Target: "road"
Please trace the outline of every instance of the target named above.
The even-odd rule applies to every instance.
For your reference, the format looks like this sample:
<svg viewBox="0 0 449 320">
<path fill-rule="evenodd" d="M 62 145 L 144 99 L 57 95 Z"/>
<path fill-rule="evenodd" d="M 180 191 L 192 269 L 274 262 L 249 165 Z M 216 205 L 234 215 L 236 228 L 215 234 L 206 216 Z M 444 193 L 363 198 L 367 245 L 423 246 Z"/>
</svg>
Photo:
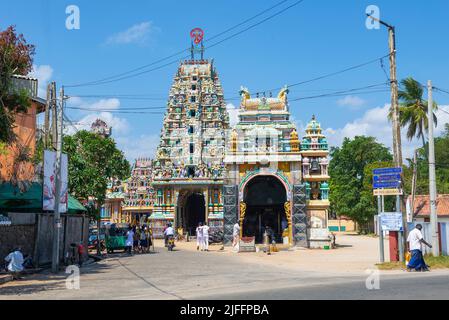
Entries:
<svg viewBox="0 0 449 320">
<path fill-rule="evenodd" d="M 97 263 L 81 268 L 80 290 L 70 290 L 66 288 L 66 274 L 53 275 L 46 272 L 0 286 L 0 299 L 137 299 L 283 299 L 449 299 L 449 272 L 445 270 L 437 270 L 427 273 L 409 273 L 399 270 L 379 273 L 379 290 L 375 289 L 376 285 L 375 256 L 369 262 L 356 248 L 365 248 L 378 240 L 348 238 L 344 239 L 358 245 L 326 252 L 309 250 L 293 252 L 281 252 L 268 256 L 262 253 L 238 254 L 215 247 L 209 252 L 198 252 L 191 246 L 180 244 L 177 251 L 169 252 L 159 243 L 154 254 L 128 256 L 117 254 Z M 353 259 L 344 266 L 345 254 Z M 368 277 L 370 286 L 374 290 L 367 290 L 366 283 Z"/>
</svg>

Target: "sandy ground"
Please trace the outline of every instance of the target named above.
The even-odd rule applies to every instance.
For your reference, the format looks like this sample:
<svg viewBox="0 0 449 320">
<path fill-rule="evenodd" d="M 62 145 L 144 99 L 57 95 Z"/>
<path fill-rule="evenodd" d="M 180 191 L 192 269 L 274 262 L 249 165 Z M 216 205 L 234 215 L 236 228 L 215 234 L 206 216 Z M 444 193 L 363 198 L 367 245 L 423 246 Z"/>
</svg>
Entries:
<svg viewBox="0 0 449 320">
<path fill-rule="evenodd" d="M 252 253 L 234 253 L 231 248 L 226 247 L 223 253 L 236 256 L 241 261 L 247 263 L 253 263 L 279 267 L 296 270 L 337 273 L 359 273 L 369 269 L 375 268 L 375 264 L 379 263 L 380 256 L 379 249 L 379 238 L 368 236 L 363 236 L 353 233 L 342 233 L 337 235 L 336 242 L 338 248 L 331 250 L 308 249 L 288 250 L 280 250 L 279 252 L 268 255 L 262 252 Z M 180 250 L 196 251 L 196 243 L 192 242 L 180 242 L 177 245 Z M 217 245 L 213 245 L 209 247 L 210 252 L 220 252 L 221 246 Z M 388 252 L 388 240 L 386 239 L 384 243 L 386 261 L 389 261 Z"/>
</svg>

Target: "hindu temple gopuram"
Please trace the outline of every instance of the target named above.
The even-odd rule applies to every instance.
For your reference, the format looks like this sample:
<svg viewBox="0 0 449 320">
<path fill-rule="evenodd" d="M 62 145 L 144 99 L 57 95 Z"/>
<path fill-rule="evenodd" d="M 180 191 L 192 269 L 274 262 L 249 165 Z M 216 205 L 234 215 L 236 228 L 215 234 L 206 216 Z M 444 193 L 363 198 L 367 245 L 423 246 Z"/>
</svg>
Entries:
<svg viewBox="0 0 449 320">
<path fill-rule="evenodd" d="M 264 229 L 268 226 L 273 230 L 277 241 L 304 247 L 323 247 L 329 244 L 329 240 L 327 228 L 328 194 L 327 158 L 328 148 L 326 139 L 322 134 L 320 126 L 314 117 L 307 127 L 305 136 L 300 142 L 295 124 L 291 122 L 288 101 L 288 88 L 282 89 L 276 97 L 266 96 L 252 98 L 247 88 L 242 88 L 238 122 L 228 140 L 228 149 L 225 159 L 228 174 L 224 188 L 225 204 L 224 202 L 225 236 L 228 242 L 231 235 L 230 226 L 237 222 L 241 225 L 241 236 L 255 237 L 257 242 L 262 242 Z"/>
<path fill-rule="evenodd" d="M 207 222 L 212 229 L 223 227 L 223 213 L 222 194 L 224 171 L 223 159 L 225 154 L 225 133 L 229 126 L 229 117 L 227 112 L 221 84 L 216 70 L 212 61 L 202 59 L 198 60 L 191 59 L 181 63 L 175 76 L 173 84 L 170 90 L 166 114 L 163 125 L 160 142 L 154 164 L 154 175 L 153 186 L 155 190 L 155 200 L 153 213 L 150 218 L 153 225 L 159 227 L 169 222 L 174 223 L 175 228 L 181 228 L 193 236 L 199 222 Z"/>
</svg>

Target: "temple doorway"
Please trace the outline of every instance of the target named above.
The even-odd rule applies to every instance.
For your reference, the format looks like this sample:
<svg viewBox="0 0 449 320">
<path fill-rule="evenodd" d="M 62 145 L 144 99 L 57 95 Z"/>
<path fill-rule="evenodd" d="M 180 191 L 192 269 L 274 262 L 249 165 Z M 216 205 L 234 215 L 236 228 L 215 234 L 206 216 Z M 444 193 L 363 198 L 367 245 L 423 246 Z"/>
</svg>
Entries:
<svg viewBox="0 0 449 320">
<path fill-rule="evenodd" d="M 185 196 L 183 203 L 180 208 L 180 217 L 178 226 L 183 228 L 184 233 L 188 232 L 193 237 L 196 233 L 196 228 L 200 222 L 205 223 L 205 216 L 206 212 L 204 195 L 201 193 L 190 193 Z"/>
<path fill-rule="evenodd" d="M 286 190 L 283 184 L 274 176 L 258 176 L 249 181 L 244 191 L 244 201 L 246 205 L 246 210 L 242 228 L 242 232 L 243 236 L 251 237 L 255 237 L 257 243 L 262 243 L 265 227 L 268 226 L 273 230 L 275 239 L 277 243 L 282 242 L 282 234 L 284 229 L 288 228 L 288 224 L 285 212 L 284 205 L 287 200 Z"/>
</svg>

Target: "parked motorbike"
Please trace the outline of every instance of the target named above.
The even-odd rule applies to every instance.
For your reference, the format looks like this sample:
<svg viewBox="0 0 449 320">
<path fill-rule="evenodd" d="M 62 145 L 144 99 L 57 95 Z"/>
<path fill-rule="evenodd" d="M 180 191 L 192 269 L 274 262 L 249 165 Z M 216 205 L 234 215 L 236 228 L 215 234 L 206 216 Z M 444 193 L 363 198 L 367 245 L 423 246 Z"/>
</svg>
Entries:
<svg viewBox="0 0 449 320">
<path fill-rule="evenodd" d="M 224 238 L 223 232 L 222 230 L 216 229 L 209 233 L 209 244 L 216 243 L 222 243 L 223 241 L 223 236 Z"/>
</svg>

